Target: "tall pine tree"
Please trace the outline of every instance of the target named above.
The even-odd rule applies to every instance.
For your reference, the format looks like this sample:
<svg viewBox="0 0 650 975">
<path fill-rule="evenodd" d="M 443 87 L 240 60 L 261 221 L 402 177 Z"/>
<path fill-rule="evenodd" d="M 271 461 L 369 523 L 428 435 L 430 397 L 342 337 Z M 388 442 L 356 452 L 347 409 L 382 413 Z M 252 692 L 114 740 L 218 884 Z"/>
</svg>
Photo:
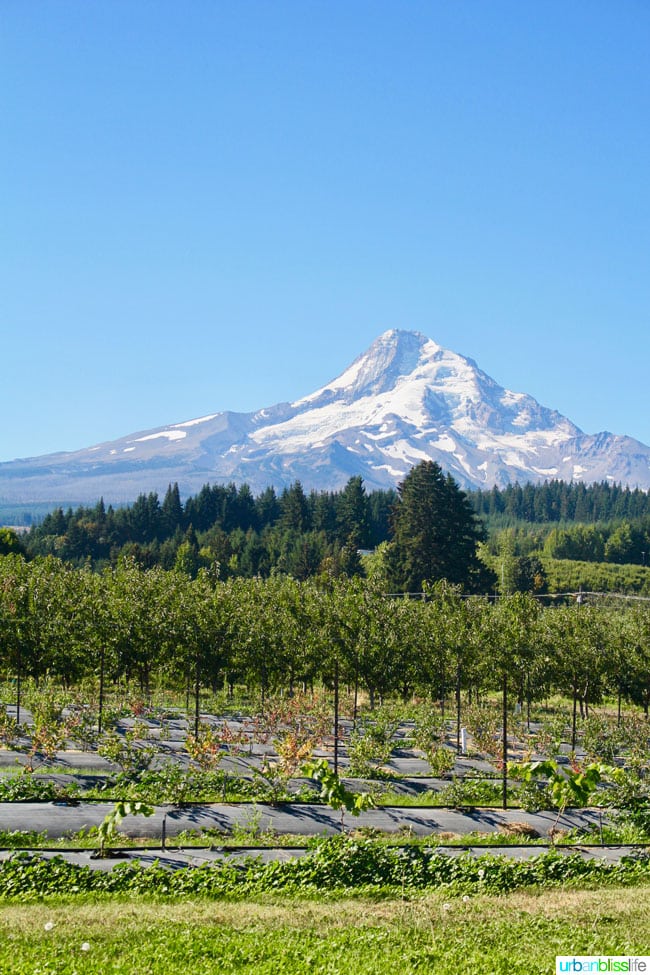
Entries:
<svg viewBox="0 0 650 975">
<path fill-rule="evenodd" d="M 477 556 L 477 543 L 483 539 L 483 530 L 475 515 L 467 497 L 450 475 L 445 476 L 437 463 L 425 460 L 412 469 L 398 488 L 398 500 L 392 512 L 393 537 L 388 549 L 388 571 L 392 586 L 398 591 L 420 592 L 424 582 L 433 582 L 443 579 L 462 586 L 467 591 L 477 591 L 485 585 L 484 569 Z"/>
</svg>

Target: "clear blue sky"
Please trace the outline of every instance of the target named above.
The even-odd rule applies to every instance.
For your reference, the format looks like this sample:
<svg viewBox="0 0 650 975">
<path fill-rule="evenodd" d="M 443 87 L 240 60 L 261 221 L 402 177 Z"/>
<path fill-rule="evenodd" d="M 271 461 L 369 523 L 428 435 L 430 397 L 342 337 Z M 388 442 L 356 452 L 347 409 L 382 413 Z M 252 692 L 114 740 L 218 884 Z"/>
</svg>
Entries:
<svg viewBox="0 0 650 975">
<path fill-rule="evenodd" d="M 336 376 L 386 328 L 418 329 L 448 348 L 474 358 L 496 380 L 563 412 L 588 433 L 607 429 L 650 442 L 650 6 L 647 0 L 426 0 L 191 0 L 0 0 L 0 346 L 2 353 L 0 460 L 83 447 L 133 432 L 226 409 L 247 411 L 303 396 Z"/>
</svg>

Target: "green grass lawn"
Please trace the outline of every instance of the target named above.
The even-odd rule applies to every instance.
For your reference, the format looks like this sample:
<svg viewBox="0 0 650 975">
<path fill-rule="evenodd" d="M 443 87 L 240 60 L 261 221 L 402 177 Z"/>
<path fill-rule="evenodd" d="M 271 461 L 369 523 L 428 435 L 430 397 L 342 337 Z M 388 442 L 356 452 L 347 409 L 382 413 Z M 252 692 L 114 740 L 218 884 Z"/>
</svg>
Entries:
<svg viewBox="0 0 650 975">
<path fill-rule="evenodd" d="M 517 892 L 503 897 L 446 897 L 440 892 L 406 900 L 261 898 L 247 901 L 184 900 L 157 903 L 151 900 L 52 901 L 26 906 L 13 905 L 0 908 L 0 972 L 4 975 L 109 975 L 113 973 L 176 975 L 250 973 L 269 975 L 312 973 L 375 975 L 382 973 L 467 973 L 539 975 L 554 972 L 555 954 L 646 954 L 650 945 L 650 887 L 588 891 Z"/>
</svg>

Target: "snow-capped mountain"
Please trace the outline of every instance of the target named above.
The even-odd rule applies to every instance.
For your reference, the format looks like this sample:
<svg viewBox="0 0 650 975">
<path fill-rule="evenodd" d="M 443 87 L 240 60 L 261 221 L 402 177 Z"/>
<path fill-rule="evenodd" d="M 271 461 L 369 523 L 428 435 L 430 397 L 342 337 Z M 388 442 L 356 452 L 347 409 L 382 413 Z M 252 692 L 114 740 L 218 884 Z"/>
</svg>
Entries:
<svg viewBox="0 0 650 975">
<path fill-rule="evenodd" d="M 82 450 L 0 464 L 0 502 L 92 503 L 102 495 L 107 502 L 133 501 L 140 492 L 163 491 L 176 480 L 183 495 L 196 493 L 205 482 L 247 482 L 256 493 L 271 485 L 280 488 L 299 479 L 306 489 L 339 489 L 353 475 L 361 474 L 368 490 L 398 485 L 410 468 L 424 459 L 435 460 L 465 488 L 557 479 L 590 482 L 607 480 L 650 489 L 650 448 L 632 438 L 606 433 L 586 435 L 566 418 L 527 395 L 506 390 L 483 372 L 472 360 L 443 348 L 420 333 L 392 330 L 384 333 L 336 379 L 297 402 L 280 404 L 250 414 L 223 412 L 142 432 Z"/>
</svg>

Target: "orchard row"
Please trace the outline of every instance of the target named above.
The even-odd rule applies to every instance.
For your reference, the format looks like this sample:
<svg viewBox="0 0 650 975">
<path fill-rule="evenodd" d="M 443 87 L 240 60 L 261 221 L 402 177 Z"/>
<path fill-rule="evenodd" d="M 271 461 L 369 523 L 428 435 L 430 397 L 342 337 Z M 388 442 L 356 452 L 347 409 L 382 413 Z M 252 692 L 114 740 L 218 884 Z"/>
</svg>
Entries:
<svg viewBox="0 0 650 975">
<path fill-rule="evenodd" d="M 126 560 L 100 574 L 71 567 L 50 556 L 29 562 L 14 554 L 0 559 L 0 678 L 50 677 L 69 685 L 101 676 L 104 681 L 137 680 L 145 693 L 151 686 L 220 688 L 241 684 L 263 694 L 338 680 L 376 700 L 396 693 L 406 698 L 415 693 L 433 700 L 485 694 L 505 685 L 522 706 L 557 693 L 569 696 L 583 714 L 607 695 L 642 707 L 647 717 L 650 704 L 650 602 L 544 606 L 530 595 L 516 594 L 495 600 L 463 596 L 459 590 L 440 582 L 419 599 L 389 596 L 372 583 L 358 579 L 319 579 L 300 582 L 288 577 L 219 580 L 203 571 L 194 580 L 181 572 L 142 568 Z"/>
</svg>

